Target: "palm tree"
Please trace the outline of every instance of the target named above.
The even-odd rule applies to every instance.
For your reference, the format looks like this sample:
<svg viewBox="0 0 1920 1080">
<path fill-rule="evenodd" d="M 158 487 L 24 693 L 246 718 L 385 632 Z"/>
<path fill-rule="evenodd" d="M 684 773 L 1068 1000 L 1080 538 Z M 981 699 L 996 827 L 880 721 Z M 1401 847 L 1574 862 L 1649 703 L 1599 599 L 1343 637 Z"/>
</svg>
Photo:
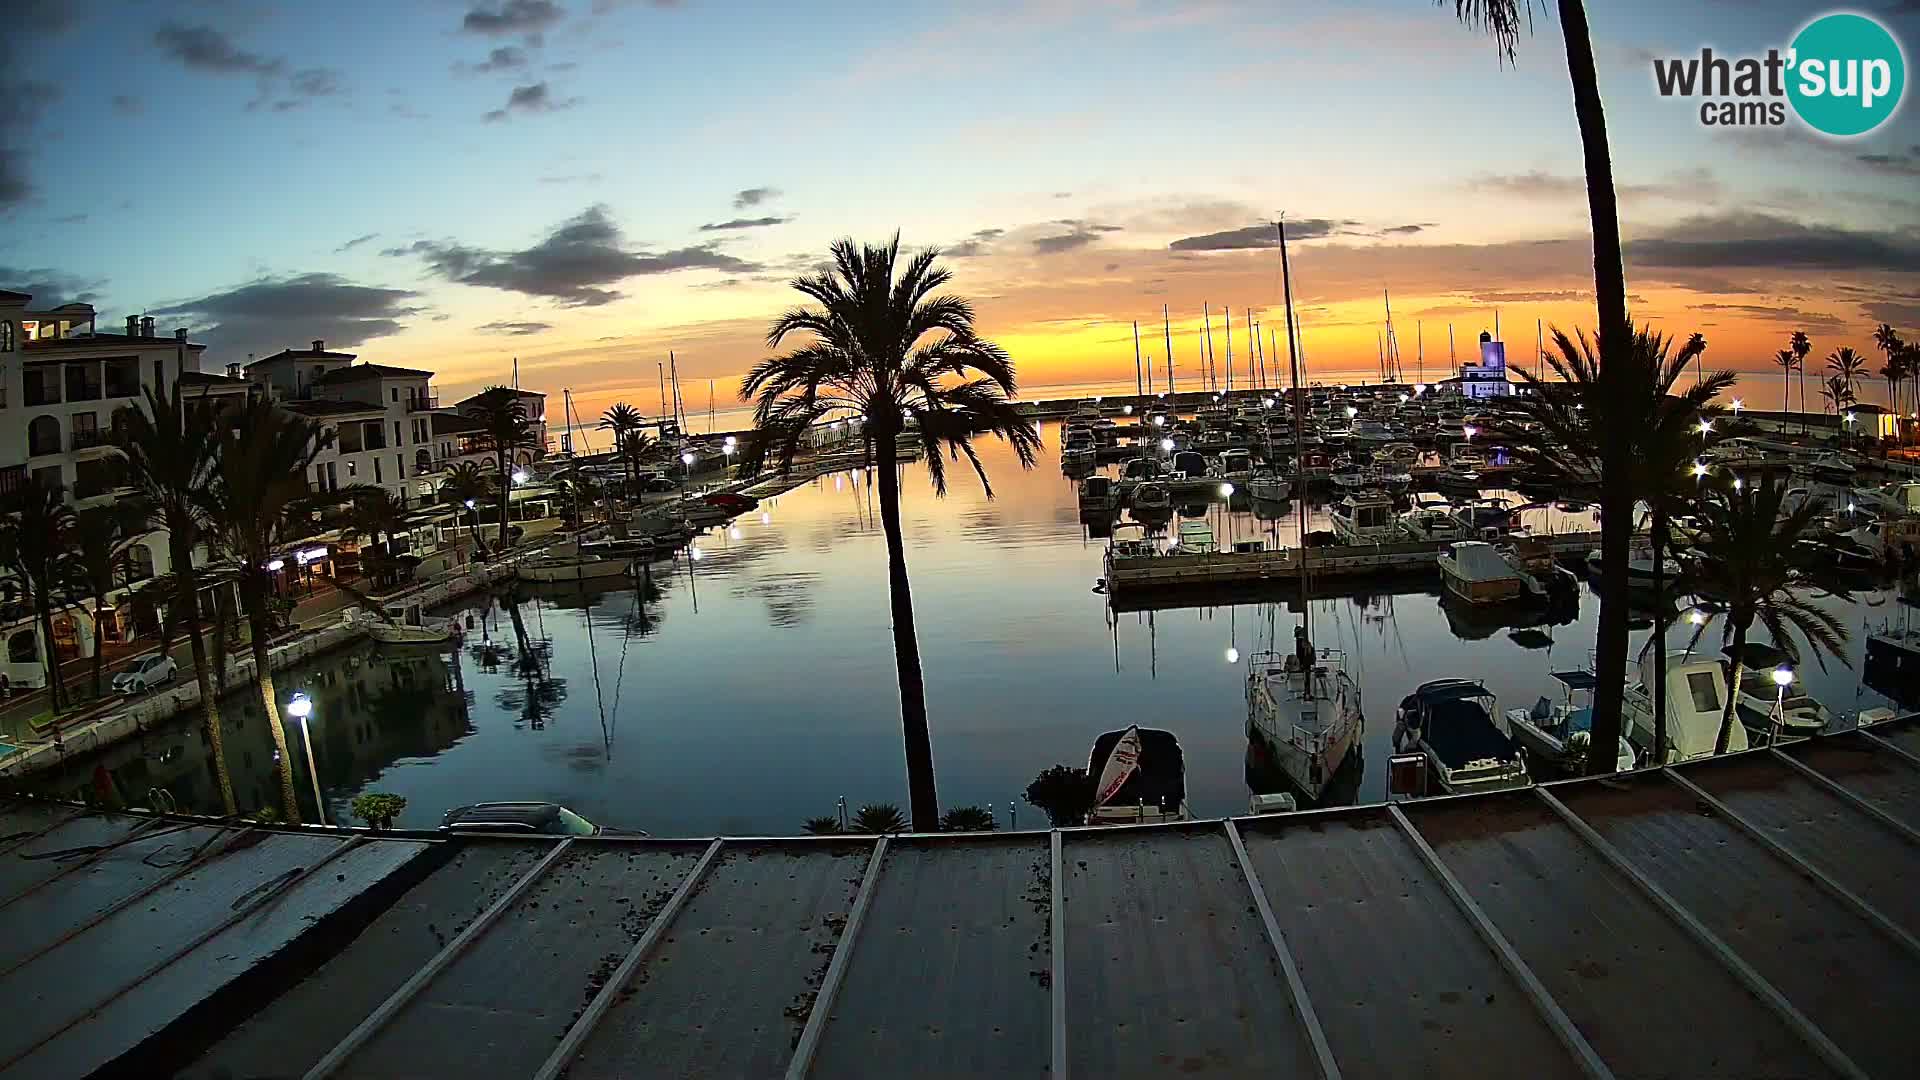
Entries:
<svg viewBox="0 0 1920 1080">
<path fill-rule="evenodd" d="M 1885 355 L 1887 362 L 1881 373 L 1883 378 L 1888 378 L 1896 389 L 1890 400 L 1891 409 L 1897 417 L 1902 406 L 1897 394 L 1897 384 L 1913 373 L 1906 362 L 1905 344 L 1897 332 L 1888 323 L 1882 323 L 1875 330 L 1873 336 L 1875 344 Z M 1888 372 L 1898 373 L 1890 378 Z"/>
<path fill-rule="evenodd" d="M 477 532 L 477 503 L 488 497 L 492 489 L 492 480 L 472 461 L 459 461 L 444 475 L 439 489 L 442 496 L 450 502 L 463 506 L 467 511 L 470 537 L 483 555 L 486 549 Z"/>
<path fill-rule="evenodd" d="M 203 713 L 203 729 L 227 816 L 238 814 L 230 774 L 226 765 L 217 702 L 209 672 L 209 659 L 198 608 L 199 574 L 191 555 L 202 534 L 200 495 L 210 483 L 217 446 L 211 408 L 204 398 L 189 398 L 179 381 L 169 389 L 144 388 L 144 407 L 124 407 L 116 414 L 119 447 L 128 460 L 128 477 L 149 508 L 149 524 L 167 530 L 172 579 L 177 585 L 175 618 L 186 625 Z"/>
<path fill-rule="evenodd" d="M 516 392 L 508 388 L 495 386 L 484 392 L 472 416 L 482 425 L 477 437 L 486 450 L 495 454 L 499 512 L 499 546 L 502 551 L 510 546 L 508 534 L 508 511 L 512 484 L 510 471 L 515 452 L 534 444 L 533 426 L 525 417 L 523 408 Z"/>
<path fill-rule="evenodd" d="M 597 426 L 602 429 L 611 431 L 614 442 L 613 451 L 623 465 L 623 473 L 630 487 L 633 477 L 632 464 L 626 453 L 627 441 L 640 432 L 644 419 L 637 409 L 624 402 L 618 402 L 604 412 Z"/>
<path fill-rule="evenodd" d="M 1726 605 L 1723 633 L 1729 643 L 1732 660 L 1727 698 L 1714 752 L 1726 753 L 1736 715 L 1737 691 L 1748 632 L 1757 620 L 1775 645 L 1799 662 L 1793 632 L 1806 639 L 1824 670 L 1824 654 L 1845 660 L 1843 650 L 1849 633 L 1837 617 L 1803 599 L 1796 573 L 1795 547 L 1825 507 L 1813 498 L 1784 514 L 1782 505 L 1789 481 L 1769 473 L 1739 487 L 1715 487 L 1701 503 L 1702 530 L 1699 541 L 1701 590 Z M 1852 599 L 1842 587 L 1823 582 L 1841 601 Z"/>
<path fill-rule="evenodd" d="M 151 532 L 146 523 L 147 511 L 136 504 L 122 503 L 77 511 L 71 536 L 74 552 L 77 591 L 91 602 L 94 644 L 91 668 L 91 691 L 96 699 L 102 697 L 104 658 L 101 647 L 100 614 L 106 606 L 106 596 L 120 585 L 127 551 Z"/>
<path fill-rule="evenodd" d="M 741 453 L 743 471 L 754 472 L 769 453 L 789 468 L 811 428 L 843 418 L 860 422 L 877 470 L 881 517 L 887 545 L 894 645 L 901 698 L 912 824 L 915 831 L 936 831 L 939 813 L 922 671 L 901 526 L 897 449 L 902 438 L 918 438 L 926 451 L 927 472 L 937 496 L 947 491 L 946 455 L 966 456 L 991 498 L 991 485 L 971 441 L 989 433 L 1007 439 L 1023 467 L 1031 467 L 1040 444 L 1034 425 L 1010 403 L 1015 389 L 1014 363 L 1000 347 L 975 335 L 972 303 L 959 296 L 934 294 L 951 279 L 951 272 L 934 264 L 939 252 L 928 248 L 902 261 L 898 234 L 885 246 L 860 246 L 846 238 L 832 245 L 833 268 L 794 280 L 792 286 L 818 305 L 791 309 L 774 321 L 767 336 L 769 349 L 796 333 L 810 336 L 808 344 L 758 363 L 743 380 L 741 398 L 755 400 L 755 433 Z"/>
<path fill-rule="evenodd" d="M 1792 387 L 1791 374 L 1799 365 L 1799 357 L 1790 349 L 1782 349 L 1775 353 L 1773 358 L 1775 363 L 1782 368 L 1783 376 L 1783 406 L 1782 411 L 1783 419 L 1790 406 L 1790 395 Z"/>
<path fill-rule="evenodd" d="M 27 605 L 38 625 L 50 710 L 57 715 L 67 702 L 54 641 L 53 610 L 63 604 L 71 583 L 80 575 L 73 547 L 74 512 L 66 503 L 60 488 L 29 480 L 0 510 L 0 565 L 12 574 L 11 587 Z"/>
<path fill-rule="evenodd" d="M 1670 357 L 1670 340 L 1648 328 L 1636 329 L 1611 378 L 1603 378 L 1605 344 L 1579 333 L 1577 342 L 1557 329 L 1546 358 L 1553 377 L 1516 367 L 1524 391 L 1515 402 L 1528 429 L 1505 432 L 1514 453 L 1531 468 L 1573 484 L 1587 484 L 1600 477 L 1602 567 L 1596 662 L 1601 673 L 1624 671 L 1628 657 L 1629 590 L 1626 581 L 1637 504 L 1645 499 L 1661 517 L 1661 529 L 1674 491 L 1714 432 L 1699 425 L 1713 414 L 1708 405 L 1734 380 L 1730 373 L 1716 373 L 1676 396 L 1671 390 L 1705 345 L 1698 335 Z M 1614 771 L 1621 725 L 1623 680 L 1603 677 L 1595 695 L 1593 733 L 1587 768 L 1590 773 Z M 1608 464 L 1609 452 L 1620 452 L 1625 463 Z"/>
<path fill-rule="evenodd" d="M 1806 362 L 1811 353 L 1812 345 L 1809 337 L 1803 330 L 1796 330 L 1790 335 L 1789 346 L 1796 358 L 1796 367 L 1800 374 L 1799 379 L 1802 435 L 1805 435 L 1806 386 L 1805 382 Z"/>
<path fill-rule="evenodd" d="M 1866 361 L 1851 346 L 1843 346 L 1828 355 L 1827 362 L 1828 370 L 1843 381 L 1851 397 L 1855 383 L 1865 377 Z"/>
<path fill-rule="evenodd" d="M 277 622 L 270 610 L 274 573 L 268 566 L 276 553 L 305 534 L 294 524 L 302 519 L 297 504 L 308 495 L 307 470 L 331 438 L 315 422 L 285 411 L 264 397 L 250 396 L 221 417 L 221 448 L 216 460 L 215 480 L 203 497 L 210 538 L 239 564 L 238 588 L 249 629 L 255 681 L 277 753 L 276 770 L 281 790 L 283 821 L 299 824 L 300 816 L 291 769 L 291 755 L 279 707 L 269 656 L 269 641 Z"/>
<path fill-rule="evenodd" d="M 1845 377 L 1836 374 L 1830 376 L 1825 380 L 1820 393 L 1823 400 L 1823 413 L 1830 407 L 1838 418 L 1844 409 L 1852 405 L 1856 399 Z"/>
<path fill-rule="evenodd" d="M 404 501 L 387 489 L 370 485 L 356 485 L 346 490 L 350 495 L 340 537 L 347 541 L 355 541 L 363 537 L 369 541 L 361 555 L 362 571 L 372 580 L 372 570 L 380 566 L 392 566 L 396 557 L 390 546 L 393 536 L 407 529 L 407 511 Z"/>
</svg>

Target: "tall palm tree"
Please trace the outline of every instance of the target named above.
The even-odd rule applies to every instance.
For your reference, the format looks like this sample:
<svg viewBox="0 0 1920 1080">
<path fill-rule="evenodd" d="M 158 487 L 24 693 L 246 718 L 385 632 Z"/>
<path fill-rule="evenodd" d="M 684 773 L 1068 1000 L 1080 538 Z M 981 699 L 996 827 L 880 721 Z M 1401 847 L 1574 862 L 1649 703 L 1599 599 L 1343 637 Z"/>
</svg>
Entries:
<svg viewBox="0 0 1920 1080">
<path fill-rule="evenodd" d="M 1913 373 L 1907 368 L 1904 343 L 1896 330 L 1883 321 L 1873 332 L 1874 345 L 1884 353 L 1887 362 L 1882 371 L 1882 377 L 1887 377 L 1887 371 L 1898 372 L 1897 376 L 1889 380 L 1896 388 L 1890 402 L 1891 408 L 1897 417 L 1902 407 L 1897 391 L 1897 384 Z"/>
<path fill-rule="evenodd" d="M 1827 360 L 1828 370 L 1843 381 L 1850 396 L 1854 393 L 1856 383 L 1865 377 L 1866 361 L 1851 346 L 1842 346 L 1828 355 Z"/>
<path fill-rule="evenodd" d="M 1781 367 L 1783 374 L 1783 403 L 1782 412 L 1783 420 L 1790 406 L 1790 395 L 1792 387 L 1791 374 L 1799 364 L 1799 357 L 1790 349 L 1782 349 L 1775 353 L 1773 359 L 1776 364 Z"/>
<path fill-rule="evenodd" d="M 1724 634 L 1729 643 L 1732 660 L 1727 698 L 1714 752 L 1726 753 L 1736 715 L 1737 693 L 1747 635 L 1757 620 L 1775 645 L 1798 662 L 1794 633 L 1805 639 L 1824 669 L 1826 654 L 1843 659 L 1848 630 L 1837 617 L 1807 601 L 1795 572 L 1795 548 L 1824 508 L 1818 499 L 1807 499 L 1790 513 L 1783 513 L 1783 498 L 1790 482 L 1769 472 L 1739 487 L 1718 486 L 1701 502 L 1700 589 L 1725 605 Z M 1852 599 L 1839 584 L 1822 582 L 1842 601 Z"/>
<path fill-rule="evenodd" d="M 742 470 L 754 471 L 770 453 L 789 467 L 811 428 L 843 418 L 859 421 L 875 462 L 882 523 L 887 545 L 894 645 L 900 690 L 912 823 L 916 831 L 936 831 L 939 814 L 924 684 L 902 536 L 897 451 L 901 439 L 918 439 L 925 449 L 928 474 L 937 496 L 947 491 L 946 455 L 965 456 L 991 498 L 991 484 L 972 445 L 973 437 L 992 434 L 1007 440 L 1023 467 L 1031 467 L 1040 444 L 1034 425 L 1010 403 L 1015 390 L 1015 365 L 1003 349 L 975 334 L 973 305 L 964 298 L 935 292 L 951 280 L 951 272 L 936 265 L 938 250 L 926 249 L 902 259 L 897 232 L 888 245 L 863 247 L 846 238 L 832 245 L 833 267 L 791 282 L 815 305 L 790 309 L 770 325 L 767 347 L 777 349 L 790 334 L 807 335 L 807 344 L 757 363 L 742 382 L 741 398 L 755 401 L 755 433 L 742 452 Z"/>
<path fill-rule="evenodd" d="M 1796 330 L 1790 335 L 1789 346 L 1796 358 L 1796 367 L 1799 373 L 1800 406 L 1802 435 L 1806 433 L 1806 386 L 1805 382 L 1806 362 L 1811 353 L 1812 346 L 1809 336 L 1802 330 Z"/>
<path fill-rule="evenodd" d="M 1827 377 L 1820 392 L 1823 400 L 1823 412 L 1830 408 L 1838 418 L 1845 409 L 1854 403 L 1855 398 L 1848 382 L 1843 376 L 1836 374 Z"/>
<path fill-rule="evenodd" d="M 495 386 L 485 391 L 472 416 L 482 425 L 477 437 L 486 450 L 495 454 L 499 515 L 499 546 L 502 551 L 509 547 L 508 522 L 513 457 L 518 450 L 532 446 L 534 442 L 533 426 L 526 418 L 517 394 L 509 388 Z"/>
<path fill-rule="evenodd" d="M 613 448 L 615 455 L 622 462 L 624 475 L 630 487 L 633 479 L 632 464 L 626 453 L 628 440 L 640 432 L 644 419 L 637 409 L 624 402 L 618 402 L 604 412 L 597 426 L 612 433 L 614 443 Z"/>
<path fill-rule="evenodd" d="M 106 606 L 106 596 L 122 583 L 122 572 L 128 550 L 152 532 L 146 521 L 147 511 L 135 503 L 122 503 L 80 510 L 76 513 L 71 538 L 75 560 L 76 591 L 92 604 L 94 646 L 91 667 L 91 685 L 94 698 L 102 698 L 104 658 L 101 647 L 100 614 Z"/>
<path fill-rule="evenodd" d="M 209 538 L 239 564 L 239 592 L 248 626 L 255 681 L 277 753 L 276 769 L 281 791 L 283 820 L 299 824 L 300 814 L 291 771 L 291 754 L 279 707 L 269 656 L 269 641 L 277 622 L 270 609 L 274 572 L 268 568 L 276 553 L 302 536 L 298 503 L 308 495 L 308 467 L 332 438 L 314 422 L 283 410 L 264 397 L 252 396 L 220 416 L 221 449 L 216 459 L 215 481 L 203 495 Z"/>
<path fill-rule="evenodd" d="M 202 707 L 203 727 L 226 815 L 237 814 L 231 776 L 226 764 L 217 701 L 209 671 L 209 656 L 198 609 L 199 571 L 193 564 L 192 553 L 202 538 L 202 509 L 199 497 L 211 481 L 217 444 L 211 407 L 202 396 L 190 396 L 178 381 L 170 388 L 143 388 L 143 405 L 124 407 L 115 415 L 118 444 L 128 461 L 128 477 L 149 508 L 149 524 L 167 531 L 172 579 L 177 586 L 175 619 L 184 624 L 189 640 Z"/>
<path fill-rule="evenodd" d="M 486 549 L 477 532 L 477 504 L 492 492 L 492 479 L 471 461 L 459 461 L 443 477 L 439 490 L 443 498 L 466 508 L 470 537 L 484 555 Z"/>
<path fill-rule="evenodd" d="M 1709 403 L 1734 380 L 1729 373 L 1718 373 L 1674 396 L 1675 383 L 1704 347 L 1704 339 L 1692 340 L 1671 356 L 1669 340 L 1648 328 L 1635 330 L 1610 378 L 1603 374 L 1606 345 L 1579 332 L 1577 341 L 1556 328 L 1546 359 L 1552 376 L 1516 367 L 1524 392 L 1515 401 L 1525 428 L 1504 432 L 1511 450 L 1532 469 L 1572 484 L 1585 485 L 1600 477 L 1602 575 L 1598 589 L 1601 603 L 1596 642 L 1596 662 L 1601 673 L 1624 672 L 1628 658 L 1629 593 L 1626 578 L 1637 504 L 1644 499 L 1664 515 L 1669 491 L 1714 430 L 1701 431 L 1700 420 L 1710 417 Z M 1596 690 L 1588 772 L 1610 772 L 1615 768 L 1624 688 L 1619 678 L 1603 678 Z M 1609 454 L 1619 452 L 1624 460 L 1609 464 Z"/>
<path fill-rule="evenodd" d="M 0 566 L 11 573 L 10 589 L 31 611 L 38 626 L 50 710 L 57 714 L 68 702 L 60 673 L 52 618 L 55 608 L 63 606 L 71 586 L 80 573 L 73 547 L 74 511 L 67 505 L 60 486 L 47 486 L 30 480 L 0 508 Z"/>
<path fill-rule="evenodd" d="M 341 531 L 342 540 L 352 541 L 365 537 L 370 543 L 361 556 L 363 572 L 378 564 L 391 565 L 395 556 L 390 547 L 392 538 L 407 528 L 407 511 L 404 500 L 387 489 L 370 485 L 356 485 L 345 490 L 350 494 Z M 369 559 L 368 554 L 377 554 L 377 558 Z"/>
</svg>

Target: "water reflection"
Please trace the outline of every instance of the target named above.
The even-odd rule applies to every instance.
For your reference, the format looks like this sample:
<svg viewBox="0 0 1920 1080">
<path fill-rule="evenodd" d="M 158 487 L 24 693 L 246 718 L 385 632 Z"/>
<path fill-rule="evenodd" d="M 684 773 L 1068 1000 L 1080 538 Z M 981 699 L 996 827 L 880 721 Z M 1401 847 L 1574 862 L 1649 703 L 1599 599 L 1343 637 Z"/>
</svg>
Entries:
<svg viewBox="0 0 1920 1080">
<path fill-rule="evenodd" d="M 597 820 L 673 836 L 794 831 L 804 818 L 831 813 L 836 801 L 907 803 L 883 547 L 868 477 L 850 472 L 812 482 L 699 539 L 700 558 L 655 563 L 648 578 L 611 587 L 546 586 L 472 599 L 451 609 L 466 631 L 460 647 L 405 654 L 360 649 L 323 658 L 281 676 L 281 693 L 311 693 L 316 757 L 330 816 L 342 821 L 354 793 L 382 789 L 410 799 L 402 825 L 431 827 L 451 805 L 486 799 L 553 799 Z M 935 499 L 918 464 L 904 468 L 903 509 L 942 803 L 992 805 L 1002 819 L 1035 774 L 1056 763 L 1083 765 L 1096 735 L 1134 721 L 1175 731 L 1186 749 L 1189 801 L 1197 815 L 1245 812 L 1250 790 L 1274 789 L 1246 738 L 1242 658 L 1290 636 L 1303 602 L 1295 582 L 1147 598 L 1098 595 L 1106 519 L 1083 520 L 1072 485 L 1048 459 L 1023 474 L 1002 446 L 980 447 L 999 498 L 989 504 L 969 475 L 956 475 L 949 498 Z M 1589 663 L 1598 601 L 1583 588 L 1570 608 L 1475 609 L 1443 600 L 1435 576 L 1422 572 L 1394 582 L 1316 582 L 1308 604 L 1320 647 L 1344 649 L 1370 717 L 1360 751 L 1335 798 L 1365 801 L 1383 798 L 1394 705 L 1420 681 L 1445 677 L 1483 678 L 1505 708 L 1557 693 L 1548 673 Z M 161 789 L 189 808 L 219 808 L 194 721 L 185 720 L 39 778 L 42 790 L 139 804 Z M 1842 715 L 1886 702 L 1887 681 L 1860 678 L 1863 632 L 1907 610 L 1874 582 L 1851 601 L 1824 598 L 1852 629 L 1851 665 L 1805 670 L 1808 691 Z M 271 741 L 246 694 L 226 701 L 229 759 L 244 808 L 276 804 Z M 1200 508 L 1220 540 L 1253 539 L 1292 546 L 1303 510 L 1310 532 L 1327 528 L 1322 505 L 1250 503 L 1238 496 Z M 1591 512 L 1538 506 L 1526 511 L 1538 532 L 1591 528 Z M 291 726 L 297 789 L 311 800 L 300 730 Z M 1693 628 L 1683 618 L 1667 637 L 1681 651 Z M 1044 816 L 1020 803 L 1018 824 L 1033 827 Z M 1637 652 L 1654 622 L 1648 612 L 1632 637 Z M 1702 648 L 1717 651 L 1719 627 L 1712 624 Z"/>
</svg>

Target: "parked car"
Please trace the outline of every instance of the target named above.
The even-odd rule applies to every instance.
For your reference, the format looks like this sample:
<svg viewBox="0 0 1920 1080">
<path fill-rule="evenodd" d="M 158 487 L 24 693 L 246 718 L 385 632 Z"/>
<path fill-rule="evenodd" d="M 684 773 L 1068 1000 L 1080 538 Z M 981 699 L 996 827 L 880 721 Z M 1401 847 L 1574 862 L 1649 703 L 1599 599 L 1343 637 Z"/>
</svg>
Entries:
<svg viewBox="0 0 1920 1080">
<path fill-rule="evenodd" d="M 156 686 L 170 682 L 177 676 L 177 665 L 169 654 L 155 653 L 138 658 L 111 679 L 111 688 L 117 694 L 131 694 L 144 692 Z"/>
<path fill-rule="evenodd" d="M 457 807 L 444 814 L 439 830 L 458 833 L 519 833 L 564 836 L 586 836 L 609 835 L 646 836 L 645 832 L 600 826 L 559 804 L 550 802 L 481 802 Z"/>
</svg>

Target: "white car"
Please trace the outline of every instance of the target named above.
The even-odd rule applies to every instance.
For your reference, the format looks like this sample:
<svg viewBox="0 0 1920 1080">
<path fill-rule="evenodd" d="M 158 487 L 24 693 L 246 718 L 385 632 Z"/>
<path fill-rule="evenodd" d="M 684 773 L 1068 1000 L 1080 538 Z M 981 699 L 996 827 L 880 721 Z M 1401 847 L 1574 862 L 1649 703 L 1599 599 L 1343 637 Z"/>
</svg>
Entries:
<svg viewBox="0 0 1920 1080">
<path fill-rule="evenodd" d="M 173 680 L 177 673 L 177 665 L 170 655 L 156 653 L 141 657 L 113 677 L 111 685 L 114 692 L 122 694 L 140 693 Z"/>
</svg>

